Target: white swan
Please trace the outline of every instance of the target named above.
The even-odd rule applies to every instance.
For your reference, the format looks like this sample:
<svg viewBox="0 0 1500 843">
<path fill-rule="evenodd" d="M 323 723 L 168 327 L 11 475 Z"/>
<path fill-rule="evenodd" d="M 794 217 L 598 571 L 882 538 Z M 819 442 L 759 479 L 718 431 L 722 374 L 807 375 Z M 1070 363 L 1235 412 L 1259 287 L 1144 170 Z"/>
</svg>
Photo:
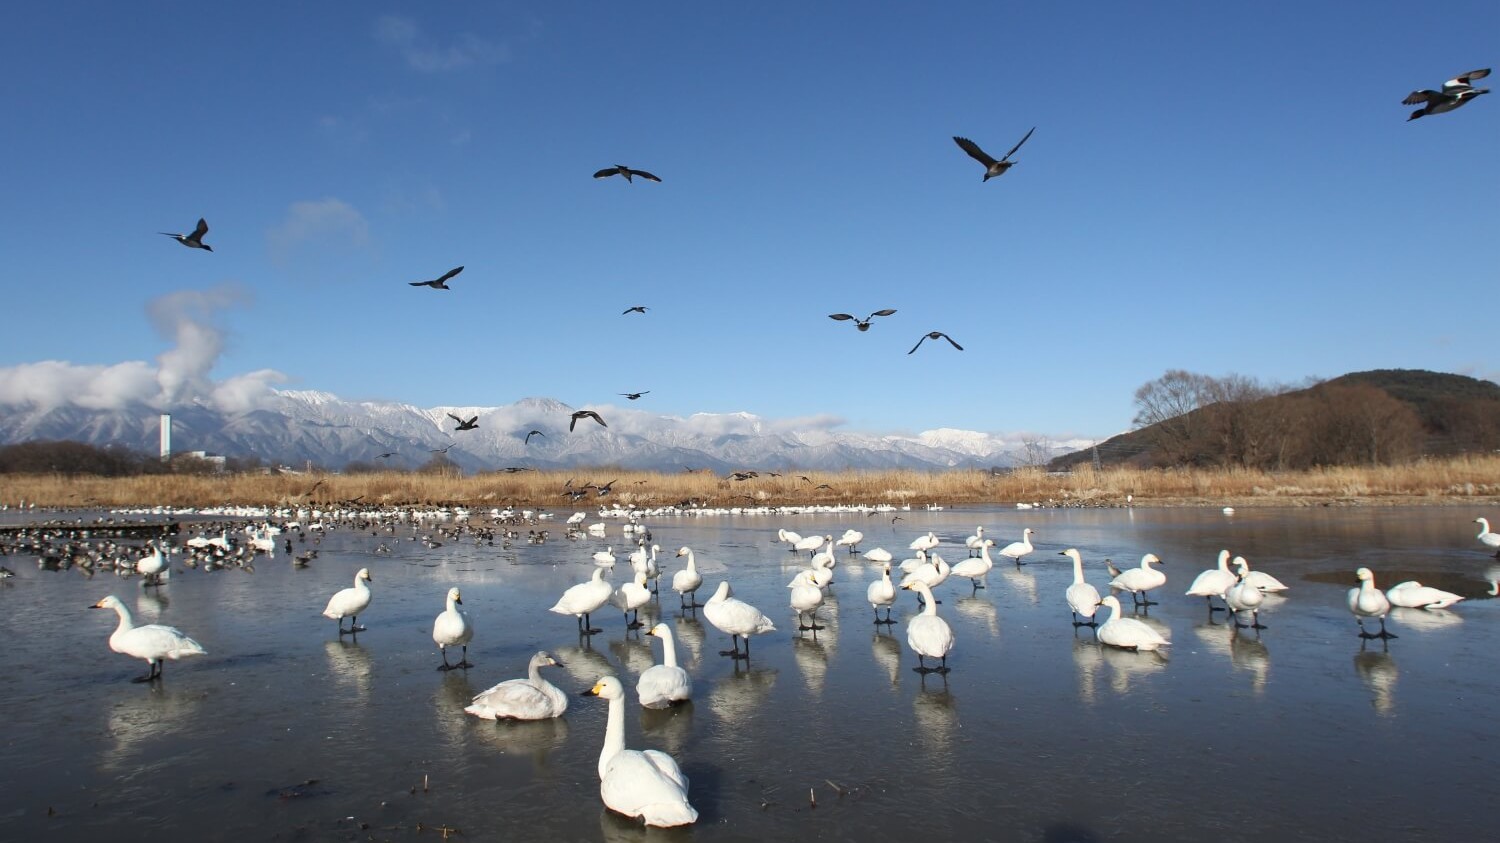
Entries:
<svg viewBox="0 0 1500 843">
<path fill-rule="evenodd" d="M 472 640 L 474 632 L 465 612 L 458 608 L 462 603 L 460 591 L 456 586 L 447 591 L 445 610 L 435 617 L 432 635 L 442 654 L 444 664 L 438 669 L 446 671 L 454 668 L 467 669 L 473 666 L 467 661 L 467 644 Z M 449 665 L 446 658 L 446 647 L 457 645 L 462 646 L 462 659 L 457 665 Z"/>
<path fill-rule="evenodd" d="M 720 651 L 720 655 L 749 659 L 750 636 L 767 633 L 776 630 L 772 621 L 756 608 L 733 597 L 730 584 L 725 581 L 720 583 L 715 593 L 704 605 L 704 616 L 720 631 L 731 635 L 733 651 Z M 743 654 L 739 653 L 738 644 L 740 636 L 745 639 L 745 650 Z"/>
<path fill-rule="evenodd" d="M 643 626 L 638 617 L 638 609 L 651 601 L 651 593 L 646 584 L 648 575 L 643 571 L 637 571 L 632 580 L 624 583 L 611 595 L 610 602 L 618 608 L 626 615 L 627 629 L 637 629 Z"/>
<path fill-rule="evenodd" d="M 917 567 L 903 577 L 900 583 L 901 588 L 905 588 L 911 583 L 920 581 L 927 585 L 930 590 L 942 584 L 950 576 L 952 569 L 938 554 L 934 553 L 927 557 L 927 562 Z M 919 597 L 925 593 L 918 591 Z"/>
<path fill-rule="evenodd" d="M 919 655 L 919 666 L 916 671 L 924 674 L 934 672 L 946 674 L 949 669 L 946 665 L 946 656 L 954 646 L 955 638 L 947 622 L 936 614 L 936 602 L 930 589 L 925 582 L 919 580 L 900 586 L 906 590 L 915 590 L 923 599 L 924 609 L 908 623 L 907 644 Z M 939 658 L 942 664 L 937 668 L 930 668 L 925 665 L 925 657 Z"/>
<path fill-rule="evenodd" d="M 163 578 L 163 573 L 167 566 L 165 555 L 160 547 L 153 542 L 148 542 L 148 546 L 152 548 L 152 553 L 138 559 L 135 568 L 143 577 L 142 586 L 154 585 L 159 587 Z"/>
<path fill-rule="evenodd" d="M 355 574 L 353 587 L 340 590 L 331 597 L 322 616 L 339 621 L 339 635 L 365 631 L 365 627 L 357 625 L 357 615 L 365 610 L 371 602 L 372 592 L 366 583 L 372 581 L 368 568 L 362 568 Z M 351 618 L 351 626 L 346 630 L 341 623 L 343 617 Z"/>
<path fill-rule="evenodd" d="M 1275 577 L 1260 571 L 1250 570 L 1246 561 L 1246 572 L 1244 576 L 1247 581 L 1264 593 L 1277 593 L 1289 590 L 1289 588 Z M 1235 557 L 1236 563 L 1245 561 L 1243 557 Z"/>
<path fill-rule="evenodd" d="M 863 554 L 863 558 L 877 564 L 889 564 L 893 559 L 892 555 L 887 551 L 881 547 L 877 547 Z"/>
<path fill-rule="evenodd" d="M 696 608 L 700 606 L 696 601 L 696 591 L 702 584 L 702 577 L 696 569 L 693 551 L 688 547 L 684 546 L 676 553 L 678 557 L 687 556 L 686 569 L 675 572 L 672 581 L 672 589 L 680 594 L 680 602 L 684 608 Z"/>
<path fill-rule="evenodd" d="M 1012 559 L 1017 565 L 1021 565 L 1023 557 L 1033 552 L 1035 548 L 1030 540 L 1035 531 L 1027 527 L 1023 532 L 1022 540 L 1010 543 L 999 551 L 1002 556 Z"/>
<path fill-rule="evenodd" d="M 529 661 L 527 678 L 504 681 L 475 696 L 465 712 L 483 719 L 498 720 L 506 719 L 525 720 L 538 720 L 558 717 L 566 711 L 568 703 L 565 693 L 540 676 L 540 667 L 561 665 L 544 650 L 535 654 Z"/>
<path fill-rule="evenodd" d="M 896 596 L 896 589 L 891 579 L 889 560 L 882 567 L 882 575 L 880 579 L 871 582 L 867 589 L 867 599 L 870 603 L 875 614 L 875 623 L 888 625 L 896 623 L 890 618 L 890 608 L 894 604 Z M 887 609 L 885 620 L 880 618 L 879 609 L 882 605 Z"/>
<path fill-rule="evenodd" d="M 816 611 L 823 601 L 823 593 L 817 581 L 815 571 L 803 570 L 787 586 L 790 590 L 790 604 L 798 613 L 799 631 L 818 631 L 824 628 L 817 623 Z M 803 620 L 803 614 L 810 615 L 810 623 Z"/>
<path fill-rule="evenodd" d="M 1390 602 L 1384 593 L 1375 587 L 1373 574 L 1368 568 L 1362 567 L 1357 570 L 1356 575 L 1360 582 L 1359 586 L 1348 591 L 1347 602 L 1350 611 L 1355 615 L 1360 627 L 1360 637 L 1388 639 L 1398 637 L 1385 630 L 1384 620 L 1391 607 Z M 1366 616 L 1380 619 L 1381 630 L 1378 634 L 1368 633 L 1363 626 L 1363 620 Z"/>
<path fill-rule="evenodd" d="M 846 530 L 842 537 L 835 543 L 839 546 L 848 546 L 850 555 L 856 553 L 859 543 L 863 541 L 864 534 L 851 528 Z"/>
<path fill-rule="evenodd" d="M 595 564 L 603 567 L 612 568 L 616 563 L 616 557 L 612 552 L 612 547 L 607 547 L 605 551 L 598 552 L 594 553 L 592 557 Z"/>
<path fill-rule="evenodd" d="M 915 551 L 929 551 L 936 547 L 940 544 L 940 540 L 935 535 L 935 533 L 930 531 L 927 535 L 919 537 L 909 544 L 909 549 Z"/>
<path fill-rule="evenodd" d="M 993 567 L 993 560 L 989 554 L 989 548 L 995 543 L 990 539 L 983 539 L 978 543 L 979 557 L 966 559 L 951 567 L 951 575 L 970 578 L 974 591 L 987 587 L 980 582 Z"/>
<path fill-rule="evenodd" d="M 916 556 L 902 560 L 899 564 L 899 568 L 904 574 L 908 574 L 922 566 L 928 564 L 927 554 L 926 550 L 919 549 L 915 551 Z"/>
<path fill-rule="evenodd" d="M 136 627 L 128 608 L 115 596 L 109 595 L 91 606 L 96 609 L 113 609 L 119 617 L 118 626 L 109 639 L 110 649 L 118 653 L 146 660 L 149 666 L 149 673 L 132 681 L 145 682 L 161 678 L 163 660 L 206 654 L 206 650 L 197 642 L 179 630 L 173 627 L 155 624 Z"/>
<path fill-rule="evenodd" d="M 663 662 L 647 669 L 640 675 L 636 689 L 640 703 L 643 707 L 656 709 L 665 708 L 690 699 L 692 694 L 692 684 L 688 673 L 678 665 L 673 634 L 669 626 L 664 623 L 658 623 L 645 634 L 661 639 L 663 646 Z"/>
<path fill-rule="evenodd" d="M 1475 518 L 1475 523 L 1481 524 L 1481 529 L 1476 538 L 1488 548 L 1496 551 L 1496 556 L 1500 558 L 1500 534 L 1491 532 L 1488 520 L 1483 517 Z"/>
<path fill-rule="evenodd" d="M 1423 586 L 1418 581 L 1404 581 L 1393 586 L 1386 590 L 1387 599 L 1394 606 L 1406 608 L 1444 609 L 1466 598 L 1459 595 L 1431 587 Z"/>
<path fill-rule="evenodd" d="M 1185 593 L 1188 596 L 1202 596 L 1206 598 L 1211 612 L 1220 610 L 1212 605 L 1212 597 L 1223 597 L 1224 592 L 1236 581 L 1236 576 L 1227 568 L 1231 553 L 1226 549 L 1220 551 L 1216 568 L 1209 569 L 1199 574 Z"/>
<path fill-rule="evenodd" d="M 1118 648 L 1142 651 L 1154 651 L 1165 646 L 1170 646 L 1170 641 L 1154 629 L 1136 618 L 1122 617 L 1120 611 L 1120 604 L 1117 598 L 1112 595 L 1102 599 L 1098 605 L 1111 609 L 1108 617 L 1097 629 L 1098 639 L 1101 643 Z"/>
<path fill-rule="evenodd" d="M 578 621 L 580 635 L 590 635 L 603 631 L 590 626 L 589 615 L 609 601 L 613 591 L 609 583 L 603 580 L 604 568 L 596 568 L 590 580 L 573 586 L 567 589 L 550 611 L 560 614 L 574 614 Z"/>
<path fill-rule="evenodd" d="M 832 542 L 832 536 L 817 536 L 815 535 L 799 539 L 793 546 L 793 549 L 797 551 L 807 551 L 811 554 L 815 554 L 826 543 Z"/>
<path fill-rule="evenodd" d="M 1227 607 L 1234 617 L 1234 626 L 1242 628 L 1246 627 L 1239 619 L 1239 612 L 1252 611 L 1252 623 L 1250 627 L 1257 630 L 1265 628 L 1258 620 L 1258 612 L 1265 598 L 1265 594 L 1250 581 L 1248 564 L 1243 557 L 1236 557 L 1234 561 L 1238 571 L 1237 581 L 1225 591 L 1223 597 Z"/>
<path fill-rule="evenodd" d="M 624 687 L 615 676 L 604 676 L 584 695 L 598 696 L 608 701 L 608 718 L 603 747 L 599 758 L 598 769 L 601 781 L 600 791 L 602 800 L 609 809 L 628 816 L 642 818 L 647 826 L 668 827 L 692 824 L 699 815 L 687 800 L 688 781 L 672 757 L 657 750 L 638 751 L 625 749 L 624 726 Z"/>
<path fill-rule="evenodd" d="M 1149 597 L 1148 592 L 1165 584 L 1166 574 L 1149 566 L 1153 564 L 1163 564 L 1155 554 L 1148 553 L 1143 556 L 1139 567 L 1126 570 L 1119 573 L 1110 581 L 1109 586 L 1113 589 L 1131 592 L 1134 605 L 1157 605 Z"/>
<path fill-rule="evenodd" d="M 1067 556 L 1072 560 L 1074 574 L 1072 583 L 1065 592 L 1066 600 L 1073 614 L 1073 623 L 1075 627 L 1085 625 L 1097 628 L 1097 622 L 1093 620 L 1095 614 L 1100 603 L 1099 593 L 1095 587 L 1085 581 L 1082 566 L 1081 554 L 1076 549 L 1071 548 L 1058 554 Z M 1080 615 L 1086 620 L 1078 621 Z"/>
<path fill-rule="evenodd" d="M 977 553 L 984 539 L 984 530 L 983 526 L 977 526 L 975 534 L 968 536 L 965 540 L 965 545 L 969 552 L 969 557 L 974 557 Z"/>
<path fill-rule="evenodd" d="M 778 529 L 778 536 L 779 540 L 789 545 L 789 551 L 796 551 L 796 544 L 802 540 L 802 536 L 796 532 L 784 529 Z"/>
</svg>

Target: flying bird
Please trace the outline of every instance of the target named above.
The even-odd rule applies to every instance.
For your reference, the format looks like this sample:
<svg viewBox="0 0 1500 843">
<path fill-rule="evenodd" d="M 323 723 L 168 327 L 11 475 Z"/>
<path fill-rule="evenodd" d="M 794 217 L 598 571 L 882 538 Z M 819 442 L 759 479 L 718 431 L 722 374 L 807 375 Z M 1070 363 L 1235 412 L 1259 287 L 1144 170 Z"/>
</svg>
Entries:
<svg viewBox="0 0 1500 843">
<path fill-rule="evenodd" d="M 532 430 L 527 433 L 523 444 L 529 444 L 529 441 L 532 436 L 541 436 L 545 437 L 545 433 L 539 430 Z"/>
<path fill-rule="evenodd" d="M 580 419 L 591 418 L 599 423 L 602 427 L 607 427 L 607 425 L 597 412 L 586 410 L 572 412 L 569 430 L 573 431 L 577 423 Z"/>
<path fill-rule="evenodd" d="M 190 234 L 159 232 L 161 234 L 172 237 L 186 247 L 200 249 L 211 252 L 213 251 L 212 247 L 202 242 L 202 238 L 206 235 L 209 229 L 205 219 L 200 218 L 194 231 Z"/>
<path fill-rule="evenodd" d="M 386 459 L 396 455 L 396 452 L 388 452 L 380 454 L 375 459 Z"/>
<path fill-rule="evenodd" d="M 517 466 L 509 466 L 502 469 L 506 473 L 511 474 L 530 471 L 536 471 L 535 467 Z"/>
<path fill-rule="evenodd" d="M 427 286 L 434 289 L 449 290 L 452 289 L 447 286 L 446 282 L 464 270 L 464 266 L 458 266 L 438 278 L 434 280 L 418 282 L 408 282 L 412 286 Z"/>
<path fill-rule="evenodd" d="M 453 447 L 453 443 L 449 445 L 438 449 L 430 449 L 430 452 L 436 454 L 445 454 Z"/>
<path fill-rule="evenodd" d="M 1489 88 L 1476 88 L 1471 85 L 1471 81 L 1483 78 L 1489 75 L 1491 69 L 1485 68 L 1467 72 L 1445 82 L 1441 91 L 1426 89 L 1414 91 L 1403 100 L 1403 104 L 1410 105 L 1423 104 L 1423 107 L 1413 112 L 1408 118 L 1408 122 L 1427 115 L 1443 113 L 1454 110 L 1480 95 L 1491 92 Z"/>
<path fill-rule="evenodd" d="M 629 393 L 624 393 L 618 394 L 632 401 L 633 401 L 638 399 L 644 395 L 649 393 L 651 391 L 641 391 L 643 392 Z"/>
<path fill-rule="evenodd" d="M 954 136 L 952 140 L 971 157 L 985 166 L 986 171 L 982 181 L 987 181 L 991 178 L 1002 175 L 1012 166 L 1016 163 L 1008 160 L 1029 138 L 1035 130 L 1034 126 L 1027 134 L 998 161 L 989 156 L 974 142 L 964 137 Z"/>
<path fill-rule="evenodd" d="M 855 321 L 858 330 L 864 332 L 869 329 L 871 320 L 876 317 L 894 315 L 897 311 L 894 309 L 884 309 L 872 313 L 863 320 L 861 320 L 849 314 L 830 314 L 828 318 L 839 321 L 847 321 L 851 320 Z"/>
<path fill-rule="evenodd" d="M 477 422 L 478 416 L 476 415 L 466 420 L 460 418 L 452 413 L 448 413 L 447 416 L 459 424 L 455 429 L 455 432 L 477 429 L 478 425 Z"/>
<path fill-rule="evenodd" d="M 624 311 L 623 311 L 621 315 L 627 315 L 634 312 L 645 314 L 649 308 L 646 306 L 633 306 Z"/>
<path fill-rule="evenodd" d="M 907 354 L 911 354 L 915 352 L 925 340 L 930 339 L 936 340 L 941 338 L 947 340 L 956 350 L 963 351 L 963 347 L 943 332 L 937 331 L 932 331 L 923 336 L 913 348 Z"/>
<path fill-rule="evenodd" d="M 627 181 L 633 181 L 633 177 L 638 176 L 647 180 L 660 183 L 660 178 L 648 172 L 640 170 L 634 170 L 624 165 L 617 166 L 600 170 L 593 175 L 596 179 L 619 175 L 624 176 Z"/>
</svg>

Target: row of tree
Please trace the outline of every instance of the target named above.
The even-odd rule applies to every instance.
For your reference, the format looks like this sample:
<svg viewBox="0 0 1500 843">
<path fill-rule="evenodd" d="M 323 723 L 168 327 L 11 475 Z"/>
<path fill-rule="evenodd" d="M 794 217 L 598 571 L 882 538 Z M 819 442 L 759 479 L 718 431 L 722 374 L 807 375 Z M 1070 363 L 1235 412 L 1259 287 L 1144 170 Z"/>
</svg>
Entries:
<svg viewBox="0 0 1500 843">
<path fill-rule="evenodd" d="M 1424 455 L 1487 451 L 1500 448 L 1500 399 L 1425 393 L 1419 402 L 1399 399 L 1376 383 L 1395 383 L 1392 376 L 1430 375 L 1421 385 L 1462 377 L 1432 373 L 1361 373 L 1296 389 L 1283 385 L 1269 385 L 1237 374 L 1221 378 L 1173 369 L 1136 390 L 1135 399 L 1138 446 L 1134 461 L 1157 465 L 1240 466 L 1266 469 L 1295 469 L 1328 465 L 1382 465 L 1402 463 Z"/>
<path fill-rule="evenodd" d="M 222 471 L 242 472 L 261 469 L 259 458 L 230 458 L 222 465 L 186 454 L 177 455 L 164 462 L 157 456 L 118 446 L 101 447 L 73 441 L 33 441 L 0 446 L 0 474 L 46 474 L 124 476 L 179 473 L 192 474 L 210 474 Z"/>
</svg>

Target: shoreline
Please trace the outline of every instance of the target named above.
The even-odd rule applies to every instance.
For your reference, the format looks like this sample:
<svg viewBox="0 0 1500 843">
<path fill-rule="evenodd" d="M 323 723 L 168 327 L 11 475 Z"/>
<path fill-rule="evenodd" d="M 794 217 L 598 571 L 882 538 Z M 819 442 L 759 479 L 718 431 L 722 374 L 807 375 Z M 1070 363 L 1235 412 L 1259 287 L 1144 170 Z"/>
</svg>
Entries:
<svg viewBox="0 0 1500 843">
<path fill-rule="evenodd" d="M 927 505 L 1036 508 L 1109 507 L 1262 507 L 1470 505 L 1481 507 L 1500 505 L 1500 454 L 1423 461 L 1405 466 L 1343 467 L 1294 472 L 1266 472 L 1235 469 L 1171 469 L 1085 468 L 1063 475 L 1027 468 L 996 475 L 982 470 L 925 471 L 747 472 L 741 480 L 698 472 L 670 474 L 605 468 L 560 471 L 484 474 L 467 477 L 409 473 L 331 474 L 148 475 L 116 478 L 60 475 L 6 475 L 0 482 L 0 511 L 13 511 L 22 504 L 45 509 L 92 510 L 138 507 L 307 506 L 422 507 L 458 506 L 492 508 L 519 506 L 559 511 L 622 507 L 644 509 L 676 507 L 741 508 L 817 506 L 887 506 L 919 512 Z"/>
</svg>

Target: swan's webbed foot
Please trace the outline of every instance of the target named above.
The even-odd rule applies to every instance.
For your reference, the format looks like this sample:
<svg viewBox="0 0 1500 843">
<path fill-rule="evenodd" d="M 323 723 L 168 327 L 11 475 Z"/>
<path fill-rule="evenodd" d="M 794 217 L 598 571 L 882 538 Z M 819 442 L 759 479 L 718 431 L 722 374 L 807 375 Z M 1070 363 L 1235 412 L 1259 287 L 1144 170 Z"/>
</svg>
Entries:
<svg viewBox="0 0 1500 843">
<path fill-rule="evenodd" d="M 451 665 L 445 662 L 436 668 L 436 670 L 442 672 L 449 671 L 458 666 L 454 665 Z"/>
<path fill-rule="evenodd" d="M 1158 601 L 1153 601 L 1149 599 L 1143 599 L 1139 604 L 1140 606 L 1145 607 L 1160 605 Z"/>
<path fill-rule="evenodd" d="M 139 676 L 132 678 L 132 683 L 146 683 L 154 681 L 160 677 L 153 673 L 148 673 L 147 675 Z"/>
<path fill-rule="evenodd" d="M 1262 624 L 1257 619 L 1251 624 L 1250 628 L 1257 630 L 1262 630 L 1268 628 L 1266 625 Z"/>
<path fill-rule="evenodd" d="M 636 620 L 630 622 L 626 624 L 627 629 L 635 630 L 643 627 L 644 625 L 641 621 Z"/>
<path fill-rule="evenodd" d="M 603 629 L 590 627 L 589 628 L 583 629 L 580 634 L 586 636 L 591 636 L 603 632 Z"/>
</svg>

